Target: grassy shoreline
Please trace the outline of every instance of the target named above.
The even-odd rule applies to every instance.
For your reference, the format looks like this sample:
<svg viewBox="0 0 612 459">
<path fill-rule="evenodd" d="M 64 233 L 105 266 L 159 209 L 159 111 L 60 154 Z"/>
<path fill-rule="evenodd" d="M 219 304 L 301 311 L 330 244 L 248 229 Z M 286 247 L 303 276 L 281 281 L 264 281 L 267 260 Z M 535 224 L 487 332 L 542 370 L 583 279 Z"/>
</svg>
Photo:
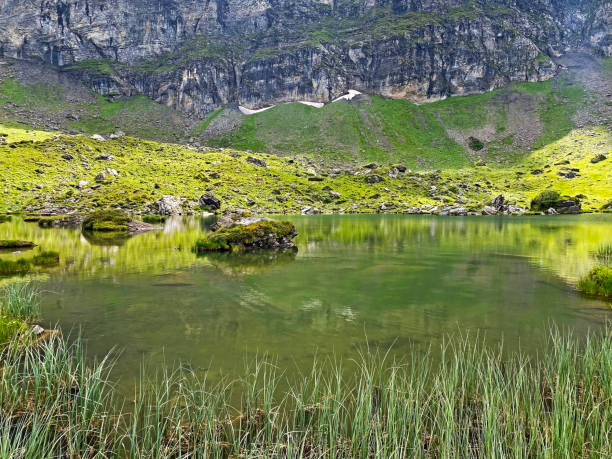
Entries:
<svg viewBox="0 0 612 459">
<path fill-rule="evenodd" d="M 479 341 L 453 337 L 443 346 L 441 363 L 437 364 L 426 355 L 409 355 L 404 362 L 389 361 L 384 352 L 368 348 L 353 361 L 314 362 L 308 375 L 285 374 L 269 357 L 249 363 L 244 378 L 212 385 L 201 375 L 184 370 L 160 370 L 153 376 L 143 374 L 130 402 L 120 403 L 110 373 L 113 363 L 109 358 L 86 366 L 82 340 L 69 340 L 55 334 L 45 341 L 27 340 L 24 335 L 11 337 L 2 349 L 0 364 L 0 455 L 4 457 L 168 457 L 466 457 L 609 457 L 612 453 L 612 335 L 607 331 L 582 340 L 552 329 L 549 348 L 535 359 L 515 354 L 505 358 L 501 349 L 489 350 Z M 13 300 L 24 306 L 36 304 L 36 296 L 24 289 L 13 292 Z M 29 316 L 39 313 L 35 307 L 21 310 Z M 350 367 L 355 378 L 346 378 L 343 368 Z M 239 393 L 239 404 L 229 402 Z M 288 390 L 278 389 L 288 380 Z"/>
</svg>

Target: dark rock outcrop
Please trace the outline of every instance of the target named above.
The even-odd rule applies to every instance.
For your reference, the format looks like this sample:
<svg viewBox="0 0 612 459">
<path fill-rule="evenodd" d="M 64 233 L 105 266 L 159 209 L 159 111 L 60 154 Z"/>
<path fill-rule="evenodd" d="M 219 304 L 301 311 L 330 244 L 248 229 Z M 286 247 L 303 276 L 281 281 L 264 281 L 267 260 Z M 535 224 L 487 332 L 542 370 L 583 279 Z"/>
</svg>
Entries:
<svg viewBox="0 0 612 459">
<path fill-rule="evenodd" d="M 221 201 L 211 193 L 209 192 L 204 193 L 199 199 L 199 204 L 204 207 L 206 207 L 212 210 L 218 210 L 221 206 Z"/>
</svg>

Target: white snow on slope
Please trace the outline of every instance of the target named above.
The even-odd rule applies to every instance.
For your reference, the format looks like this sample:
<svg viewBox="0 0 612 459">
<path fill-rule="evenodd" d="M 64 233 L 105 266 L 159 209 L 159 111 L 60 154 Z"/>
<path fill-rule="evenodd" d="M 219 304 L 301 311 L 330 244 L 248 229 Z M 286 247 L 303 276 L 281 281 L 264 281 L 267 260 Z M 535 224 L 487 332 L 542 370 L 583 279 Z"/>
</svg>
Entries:
<svg viewBox="0 0 612 459">
<path fill-rule="evenodd" d="M 333 101 L 334 102 L 336 102 L 342 100 L 351 100 L 358 95 L 361 95 L 362 93 L 358 91 L 354 90 L 350 90 L 349 89 L 348 94 L 341 96 Z"/>
<path fill-rule="evenodd" d="M 272 108 L 277 105 L 273 105 L 261 109 L 253 110 L 239 105 L 239 110 L 245 115 L 251 115 L 263 112 Z M 361 92 L 353 90 L 349 90 L 348 94 L 342 96 L 332 101 L 335 102 L 342 100 L 352 100 L 356 96 L 362 94 Z M 324 107 L 324 103 L 317 102 L 301 101 L 296 101 L 299 103 L 316 108 L 320 108 Z"/>
</svg>

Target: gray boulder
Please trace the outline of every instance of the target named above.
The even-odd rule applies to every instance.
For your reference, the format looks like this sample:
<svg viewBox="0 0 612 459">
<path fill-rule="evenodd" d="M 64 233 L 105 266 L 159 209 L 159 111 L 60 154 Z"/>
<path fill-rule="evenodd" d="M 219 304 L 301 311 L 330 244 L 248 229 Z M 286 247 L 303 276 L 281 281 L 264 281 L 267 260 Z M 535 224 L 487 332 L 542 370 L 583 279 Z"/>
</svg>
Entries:
<svg viewBox="0 0 612 459">
<path fill-rule="evenodd" d="M 221 201 L 217 198 L 211 193 L 209 192 L 204 193 L 199 199 L 199 205 L 210 208 L 212 210 L 218 210 L 221 206 Z"/>
<path fill-rule="evenodd" d="M 168 195 L 163 195 L 159 200 L 154 203 L 153 207 L 156 214 L 161 215 L 169 216 L 176 215 L 181 215 L 183 212 L 182 206 L 185 200 L 179 197 Z"/>
</svg>

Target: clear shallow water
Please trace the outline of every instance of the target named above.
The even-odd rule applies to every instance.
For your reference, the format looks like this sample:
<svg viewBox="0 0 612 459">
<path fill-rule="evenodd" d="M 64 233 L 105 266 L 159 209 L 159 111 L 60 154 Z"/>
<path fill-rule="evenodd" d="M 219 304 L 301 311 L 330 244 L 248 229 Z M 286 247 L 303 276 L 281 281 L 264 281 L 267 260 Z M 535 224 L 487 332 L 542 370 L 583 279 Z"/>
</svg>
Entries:
<svg viewBox="0 0 612 459">
<path fill-rule="evenodd" d="M 571 284 L 595 263 L 593 253 L 600 245 L 612 243 L 612 216 L 586 215 L 548 218 L 455 218 L 404 216 L 330 216 L 290 217 L 300 231 L 298 255 L 251 254 L 195 256 L 189 249 L 212 221 L 185 218 L 168 221 L 165 231 L 141 235 L 125 241 L 91 241 L 75 230 L 41 229 L 35 224 L 17 221 L 0 225 L 0 237 L 32 240 L 46 250 L 59 250 L 62 262 L 60 268 L 39 277 L 44 294 L 42 308 L 45 325 L 60 324 L 63 330 L 81 330 L 92 355 L 103 356 L 114 348 L 120 351 L 115 373 L 126 381 L 138 376 L 141 364 L 182 363 L 196 370 L 207 370 L 213 379 L 221 375 L 242 376 L 245 362 L 265 352 L 277 357 L 280 366 L 290 371 L 309 368 L 315 355 L 354 358 L 364 344 L 392 349 L 392 354 L 402 357 L 412 349 L 436 348 L 446 336 L 464 332 L 480 333 L 493 345 L 503 340 L 509 350 L 521 349 L 532 354 L 543 348 L 547 328 L 552 322 L 581 336 L 604 325 L 612 316 L 611 304 L 576 293 Z"/>
</svg>

